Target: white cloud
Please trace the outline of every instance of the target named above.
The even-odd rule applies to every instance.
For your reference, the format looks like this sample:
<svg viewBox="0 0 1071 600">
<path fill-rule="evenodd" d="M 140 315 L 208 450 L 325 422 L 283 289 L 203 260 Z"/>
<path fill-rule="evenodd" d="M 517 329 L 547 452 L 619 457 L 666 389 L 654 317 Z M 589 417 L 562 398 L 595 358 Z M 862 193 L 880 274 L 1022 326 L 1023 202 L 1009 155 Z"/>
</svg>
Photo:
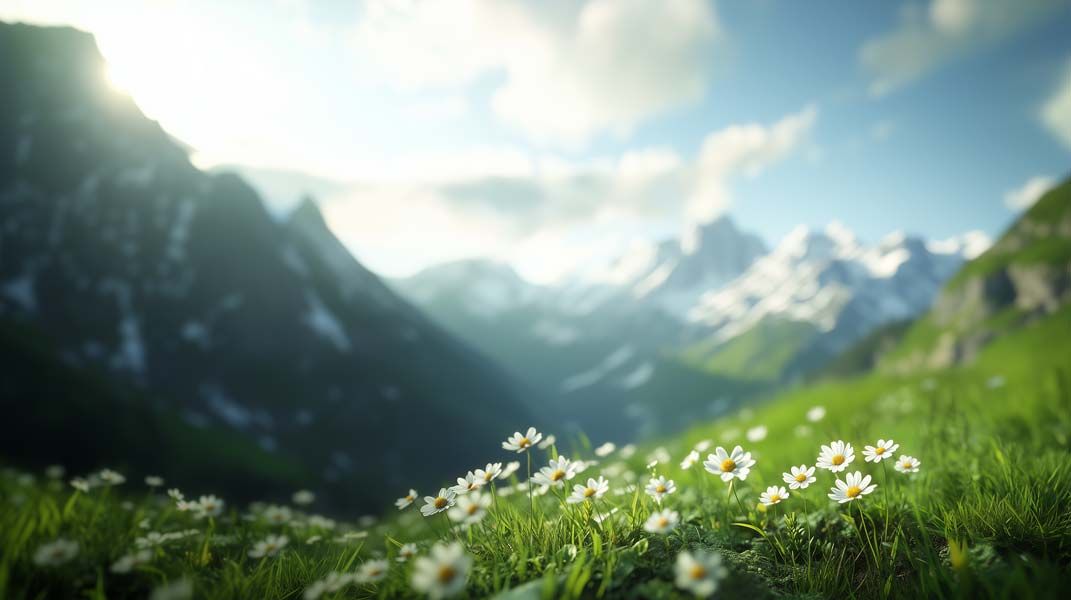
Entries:
<svg viewBox="0 0 1071 600">
<path fill-rule="evenodd" d="M 1018 0 L 931 0 L 928 10 L 922 11 L 912 4 L 904 10 L 897 28 L 865 43 L 860 52 L 860 62 L 872 77 L 869 91 L 874 95 L 883 95 L 911 82 L 944 65 L 986 46 L 1006 38 L 1035 24 L 1060 4 L 1060 0 L 1034 0 L 1026 2 Z"/>
<path fill-rule="evenodd" d="M 1028 209 L 1046 192 L 1054 186 L 1055 180 L 1052 176 L 1033 176 L 1017 188 L 1006 192 L 1004 196 L 1004 202 L 1005 206 L 1014 211 L 1020 211 Z"/>
<path fill-rule="evenodd" d="M 719 29 L 713 7 L 705 0 L 665 0 L 655 3 L 638 0 L 589 0 L 585 2 L 531 2 L 519 0 L 374 0 L 368 3 L 354 43 L 359 52 L 381 68 L 381 74 L 404 86 L 419 88 L 462 86 L 486 74 L 503 76 L 491 95 L 491 105 L 497 117 L 539 141 L 577 146 L 602 131 L 624 136 L 646 118 L 700 100 L 705 93 L 711 50 Z"/>
<path fill-rule="evenodd" d="M 708 134 L 696 158 L 686 159 L 667 147 L 634 150 L 613 158 L 596 158 L 577 164 L 553 155 L 537 157 L 494 175 L 406 184 L 395 180 L 355 186 L 340 197 L 324 198 L 325 215 L 340 238 L 376 271 L 392 275 L 405 274 L 431 263 L 479 255 L 512 261 L 528 276 L 546 281 L 554 279 L 584 261 L 606 256 L 638 238 L 669 234 L 694 221 L 706 220 L 729 208 L 734 179 L 755 176 L 801 149 L 816 119 L 818 110 L 810 106 L 770 124 L 735 125 Z M 459 162 L 488 163 L 490 158 L 482 161 L 459 157 Z"/>
<path fill-rule="evenodd" d="M 817 117 L 817 109 L 811 105 L 797 113 L 789 115 L 770 125 L 755 124 L 735 125 L 708 135 L 703 141 L 697 163 L 696 183 L 688 201 L 687 216 L 691 221 L 703 221 L 711 219 L 725 210 L 730 203 L 729 184 L 735 176 L 754 177 L 798 148 L 809 133 Z"/>
<path fill-rule="evenodd" d="M 1070 63 L 1063 73 L 1059 86 L 1055 91 L 1045 102 L 1041 110 L 1041 118 L 1043 123 L 1066 147 L 1071 148 L 1071 65 Z"/>
</svg>

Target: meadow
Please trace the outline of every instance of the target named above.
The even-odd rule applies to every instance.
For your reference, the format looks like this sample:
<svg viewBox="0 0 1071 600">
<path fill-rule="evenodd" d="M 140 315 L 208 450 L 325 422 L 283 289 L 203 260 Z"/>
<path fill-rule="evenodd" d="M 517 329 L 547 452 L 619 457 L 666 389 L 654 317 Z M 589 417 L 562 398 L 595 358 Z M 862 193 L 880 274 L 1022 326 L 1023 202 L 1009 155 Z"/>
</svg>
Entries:
<svg viewBox="0 0 1071 600">
<path fill-rule="evenodd" d="M 399 503 L 377 519 L 338 520 L 315 514 L 315 493 L 301 490 L 285 503 L 233 506 L 200 490 L 169 490 L 165 481 L 135 479 L 110 470 L 93 474 L 5 472 L 2 479 L 0 596 L 7 598 L 290 598 L 493 597 L 507 598 L 858 597 L 1059 597 L 1071 554 L 1071 381 L 1061 352 L 1068 310 L 996 341 L 972 366 L 912 377 L 873 375 L 810 385 L 657 444 L 639 447 L 553 439 L 551 432 L 503 432 L 503 448 L 488 448 L 488 464 L 445 480 L 443 490 L 399 490 Z M 443 438 L 427 449 L 439 452 L 451 442 Z"/>
</svg>

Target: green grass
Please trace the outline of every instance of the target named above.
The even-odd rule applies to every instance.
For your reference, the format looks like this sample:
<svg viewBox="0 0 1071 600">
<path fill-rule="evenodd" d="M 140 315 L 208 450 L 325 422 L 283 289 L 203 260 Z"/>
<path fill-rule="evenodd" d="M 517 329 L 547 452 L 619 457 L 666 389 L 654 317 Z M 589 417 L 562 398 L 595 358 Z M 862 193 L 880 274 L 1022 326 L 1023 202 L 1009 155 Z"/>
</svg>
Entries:
<svg viewBox="0 0 1071 600">
<path fill-rule="evenodd" d="M 722 555 L 729 572 L 716 595 L 727 598 L 818 597 L 897 598 L 1061 598 L 1071 560 L 1071 357 L 1071 308 L 998 337 L 971 366 L 915 376 L 870 375 L 800 387 L 721 420 L 699 426 L 624 458 L 619 450 L 569 483 L 605 473 L 613 489 L 595 508 L 618 513 L 600 525 L 591 520 L 591 505 L 566 505 L 553 493 L 530 500 L 524 493 L 502 494 L 518 480 L 498 482 L 496 501 L 483 521 L 467 530 L 456 528 L 444 514 L 424 519 L 415 508 L 387 512 L 378 524 L 343 521 L 331 529 L 299 511 L 286 525 L 267 525 L 258 507 L 232 507 L 213 521 L 196 519 L 134 482 L 84 494 L 37 474 L 33 482 L 8 469 L 0 478 L 0 598 L 144 598 L 155 586 L 185 578 L 192 583 L 197 598 L 302 598 L 306 589 L 332 572 L 352 573 L 366 560 L 395 557 L 401 543 L 416 542 L 422 555 L 440 541 L 459 541 L 474 560 L 462 597 L 545 598 L 687 598 L 674 584 L 674 561 L 681 550 L 713 549 Z M 769 510 L 759 508 L 757 496 L 793 465 L 814 463 L 820 444 L 841 438 L 855 445 L 857 458 L 848 470 L 873 474 L 878 490 L 844 507 L 825 498 L 835 476 L 818 470 L 818 482 Z M 729 487 L 697 466 L 684 472 L 676 463 L 702 439 L 724 446 L 744 445 L 759 461 L 747 480 Z M 668 536 L 646 533 L 642 524 L 657 507 L 641 489 L 652 472 L 672 477 L 679 489 L 662 504 L 681 513 L 681 524 Z M 350 585 L 326 598 L 412 598 L 412 564 L 390 560 L 390 571 L 382 582 Z M 135 539 L 149 531 L 170 532 L 191 529 L 197 533 L 154 550 L 150 561 L 126 574 L 111 573 L 108 566 L 135 548 Z M 862 461 L 862 446 L 890 436 L 902 445 L 897 453 L 919 457 L 922 472 L 908 476 Z M 34 551 L 60 536 L 79 542 L 82 551 L 71 562 L 50 568 L 33 564 Z M 273 533 L 287 534 L 292 542 L 278 556 L 256 560 L 247 554 L 256 542 Z M 594 459 L 590 444 L 582 440 L 568 453 L 572 458 Z M 768 430 L 765 439 L 748 443 L 744 431 L 761 423 Z M 555 447 L 532 452 L 537 468 L 557 452 Z M 807 410 L 820 405 L 827 410 L 823 420 L 808 422 Z M 491 448 L 487 460 L 508 460 L 519 456 Z M 429 446 L 428 452 L 449 451 L 449 435 Z M 673 458 L 648 469 L 648 458 L 662 453 Z"/>
<path fill-rule="evenodd" d="M 681 353 L 685 361 L 710 372 L 750 381 L 770 382 L 781 380 L 791 363 L 816 335 L 815 325 L 805 322 L 771 318 L 760 322 L 746 332 L 711 350 L 710 346 L 713 342 L 696 344 Z"/>
</svg>

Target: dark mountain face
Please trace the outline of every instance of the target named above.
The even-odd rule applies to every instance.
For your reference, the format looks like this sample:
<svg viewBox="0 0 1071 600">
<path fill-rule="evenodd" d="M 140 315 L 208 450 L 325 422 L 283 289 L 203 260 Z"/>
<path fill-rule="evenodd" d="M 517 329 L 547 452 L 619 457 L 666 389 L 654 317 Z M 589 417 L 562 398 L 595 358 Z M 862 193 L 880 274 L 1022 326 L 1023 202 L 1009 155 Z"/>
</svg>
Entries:
<svg viewBox="0 0 1071 600">
<path fill-rule="evenodd" d="M 426 484 L 490 457 L 501 435 L 529 422 L 529 412 L 518 402 L 510 380 L 492 365 L 425 319 L 355 260 L 328 229 L 314 203 L 306 200 L 284 223 L 274 221 L 255 192 L 234 174 L 206 175 L 191 166 L 184 151 L 127 99 L 105 85 L 102 61 L 90 36 L 72 30 L 0 24 L 0 191 L 0 320 L 30 327 L 46 338 L 67 366 L 106 374 L 116 385 L 133 387 L 159 409 L 177 413 L 189 427 L 226 429 L 258 445 L 261 452 L 294 460 L 312 481 L 323 481 L 337 501 L 370 504 L 411 485 Z M 354 485 L 356 478 L 375 478 L 377 486 Z M 7 397 L 4 405 L 26 400 Z M 41 396 L 34 403 L 59 401 Z"/>
</svg>

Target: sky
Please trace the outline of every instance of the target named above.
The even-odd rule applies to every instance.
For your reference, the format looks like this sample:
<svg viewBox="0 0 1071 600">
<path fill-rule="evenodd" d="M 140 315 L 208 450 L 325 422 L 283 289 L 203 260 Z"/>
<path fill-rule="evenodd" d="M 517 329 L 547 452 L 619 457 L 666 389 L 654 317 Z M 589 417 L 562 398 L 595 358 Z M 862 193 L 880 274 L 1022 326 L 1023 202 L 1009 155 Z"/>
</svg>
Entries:
<svg viewBox="0 0 1071 600">
<path fill-rule="evenodd" d="M 276 211 L 284 211 L 304 188 L 315 191 L 330 226 L 364 264 L 387 276 L 403 276 L 438 262 L 478 255 L 508 261 L 533 281 L 552 281 L 578 264 L 613 256 L 631 244 L 673 236 L 725 214 L 772 245 L 799 223 L 820 229 L 835 220 L 870 242 L 898 229 L 937 240 L 979 229 L 994 237 L 1049 186 L 1071 172 L 1071 1 L 1053 0 L 928 0 L 866 3 L 734 2 L 702 0 L 227 0 L 6 0 L 0 4 L 0 20 L 69 25 L 92 32 L 109 65 L 107 76 L 167 131 L 193 148 L 195 165 L 235 167 L 253 175 Z"/>
</svg>

